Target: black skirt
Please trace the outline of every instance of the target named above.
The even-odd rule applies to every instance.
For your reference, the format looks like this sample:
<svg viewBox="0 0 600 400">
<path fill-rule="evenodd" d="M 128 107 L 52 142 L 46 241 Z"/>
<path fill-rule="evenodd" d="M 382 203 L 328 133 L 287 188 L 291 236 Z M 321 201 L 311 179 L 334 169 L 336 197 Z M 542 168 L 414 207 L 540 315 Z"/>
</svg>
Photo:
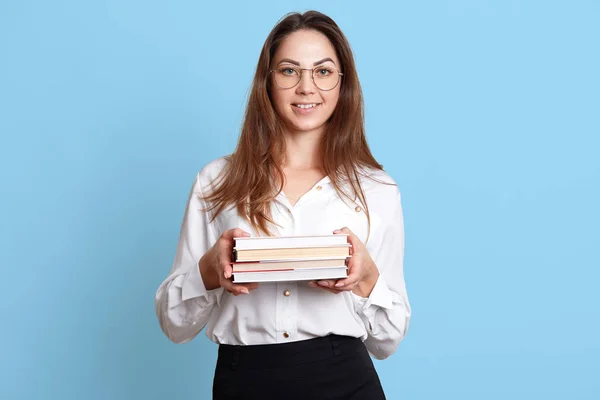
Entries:
<svg viewBox="0 0 600 400">
<path fill-rule="evenodd" d="M 253 399 L 319 400 L 323 399 L 348 400 L 381 400 L 385 398 L 376 370 L 366 348 L 360 339 L 335 335 L 330 335 L 325 337 L 283 344 L 242 346 L 220 345 L 213 384 L 213 400 Z"/>
</svg>

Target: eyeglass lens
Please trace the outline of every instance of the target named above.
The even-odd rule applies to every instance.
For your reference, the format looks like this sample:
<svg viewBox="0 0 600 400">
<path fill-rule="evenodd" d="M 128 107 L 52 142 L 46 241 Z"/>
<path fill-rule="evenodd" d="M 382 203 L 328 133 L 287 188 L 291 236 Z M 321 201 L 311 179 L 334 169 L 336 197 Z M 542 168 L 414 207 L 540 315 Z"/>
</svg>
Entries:
<svg viewBox="0 0 600 400">
<path fill-rule="evenodd" d="M 339 71 L 333 67 L 325 66 L 320 66 L 312 69 L 312 78 L 315 85 L 322 90 L 331 90 L 338 84 L 340 77 Z M 286 89 L 294 87 L 300 82 L 302 75 L 302 69 L 290 66 L 280 66 L 273 71 L 276 84 L 281 88 Z"/>
</svg>

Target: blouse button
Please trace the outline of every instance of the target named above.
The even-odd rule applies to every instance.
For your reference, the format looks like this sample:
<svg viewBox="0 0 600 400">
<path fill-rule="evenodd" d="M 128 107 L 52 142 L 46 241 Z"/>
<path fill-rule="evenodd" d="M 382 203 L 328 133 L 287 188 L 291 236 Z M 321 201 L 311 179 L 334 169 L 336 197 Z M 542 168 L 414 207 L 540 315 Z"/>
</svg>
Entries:
<svg viewBox="0 0 600 400">
<path fill-rule="evenodd" d="M 318 191 L 322 190 L 322 186 L 317 186 L 315 189 Z"/>
<path fill-rule="evenodd" d="M 287 332 L 284 332 L 283 334 L 284 338 L 289 338 L 290 336 L 291 335 Z"/>
<path fill-rule="evenodd" d="M 289 290 L 285 290 L 283 293 L 285 297 L 286 295 L 286 297 L 290 296 L 291 292 Z"/>
<path fill-rule="evenodd" d="M 356 212 L 359 212 L 363 209 L 359 206 L 356 206 L 355 209 Z"/>
</svg>

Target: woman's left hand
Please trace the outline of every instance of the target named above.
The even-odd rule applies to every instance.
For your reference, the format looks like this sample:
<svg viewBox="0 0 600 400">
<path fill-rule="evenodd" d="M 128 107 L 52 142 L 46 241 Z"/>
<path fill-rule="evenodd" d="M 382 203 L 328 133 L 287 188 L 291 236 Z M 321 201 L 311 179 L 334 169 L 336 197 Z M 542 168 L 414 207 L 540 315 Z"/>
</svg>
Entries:
<svg viewBox="0 0 600 400">
<path fill-rule="evenodd" d="M 365 246 L 357 236 L 349 228 L 345 227 L 341 229 L 333 231 L 334 234 L 348 234 L 348 239 L 351 246 L 351 256 L 348 260 L 348 277 L 336 280 L 335 279 L 329 280 L 310 281 L 308 286 L 321 288 L 336 294 L 346 291 L 352 291 L 357 295 L 364 298 L 369 296 L 378 279 L 379 273 Z"/>
</svg>

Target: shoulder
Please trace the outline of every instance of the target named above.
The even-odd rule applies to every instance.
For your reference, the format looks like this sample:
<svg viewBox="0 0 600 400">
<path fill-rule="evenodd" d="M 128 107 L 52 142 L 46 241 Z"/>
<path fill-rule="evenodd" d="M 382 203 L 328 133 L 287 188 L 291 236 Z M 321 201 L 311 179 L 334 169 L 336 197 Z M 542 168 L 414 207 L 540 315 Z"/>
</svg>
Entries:
<svg viewBox="0 0 600 400">
<path fill-rule="evenodd" d="M 364 181 L 373 181 L 378 182 L 383 184 L 387 184 L 396 185 L 395 180 L 384 170 L 370 167 L 366 167 L 359 170 L 361 176 Z"/>
<path fill-rule="evenodd" d="M 389 221 L 389 216 L 393 215 L 401 203 L 401 197 L 399 188 L 394 178 L 385 171 L 373 168 L 361 170 L 361 185 L 363 189 L 369 209 L 373 216 L 378 215 L 384 221 Z"/>
<path fill-rule="evenodd" d="M 399 194 L 399 191 L 397 183 L 391 175 L 386 172 L 386 171 L 374 168 L 364 168 L 360 170 L 361 184 L 364 190 L 370 194 L 374 195 L 387 197 L 390 196 L 394 197 Z"/>
<path fill-rule="evenodd" d="M 223 176 L 225 172 L 231 156 L 223 156 L 212 161 L 203 166 L 197 174 L 196 183 L 198 187 L 201 191 L 207 191 L 207 189 L 213 188 Z"/>
</svg>

